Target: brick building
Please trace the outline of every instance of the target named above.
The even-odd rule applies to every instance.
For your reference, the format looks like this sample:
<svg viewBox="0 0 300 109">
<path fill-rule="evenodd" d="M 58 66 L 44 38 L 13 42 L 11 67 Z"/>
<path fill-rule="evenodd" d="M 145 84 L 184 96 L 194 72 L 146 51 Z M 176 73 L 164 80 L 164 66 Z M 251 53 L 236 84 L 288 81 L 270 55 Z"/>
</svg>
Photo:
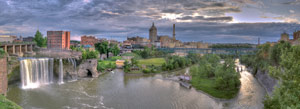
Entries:
<svg viewBox="0 0 300 109">
<path fill-rule="evenodd" d="M 70 31 L 47 31 L 47 48 L 50 49 L 70 49 Z"/>
<path fill-rule="evenodd" d="M 81 40 L 80 44 L 83 45 L 89 45 L 94 46 L 94 44 L 98 42 L 98 39 L 93 36 L 81 36 Z"/>
<path fill-rule="evenodd" d="M 0 62 L 1 66 L 0 71 L 0 94 L 4 94 L 5 95 L 7 91 L 7 83 L 8 85 L 7 80 L 7 59 L 5 56 L 4 58 L 0 58 Z"/>
</svg>

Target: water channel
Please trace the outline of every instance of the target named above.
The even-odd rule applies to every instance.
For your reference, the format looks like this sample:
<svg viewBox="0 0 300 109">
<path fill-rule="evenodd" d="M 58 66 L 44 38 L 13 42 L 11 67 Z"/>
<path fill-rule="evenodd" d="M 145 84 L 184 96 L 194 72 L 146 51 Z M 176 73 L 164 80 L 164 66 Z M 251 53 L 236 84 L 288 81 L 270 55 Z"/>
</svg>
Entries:
<svg viewBox="0 0 300 109">
<path fill-rule="evenodd" d="M 73 82 L 67 82 L 63 84 L 53 84 L 47 85 L 34 89 L 22 89 L 19 84 L 10 85 L 9 87 L 8 98 L 26 109 L 38 108 L 47 109 L 79 109 L 84 108 L 117 109 L 219 109 L 226 108 L 230 109 L 234 108 L 238 109 L 243 108 L 259 109 L 264 107 L 262 103 L 265 93 L 265 91 L 254 77 L 246 69 L 243 65 L 237 64 L 239 67 L 243 67 L 244 71 L 241 74 L 241 88 L 237 97 L 230 100 L 222 100 L 211 97 L 203 92 L 193 89 L 187 89 L 179 85 L 179 83 L 167 74 L 146 75 L 126 75 L 123 71 L 118 69 L 100 76 L 99 78 L 89 78 L 83 79 Z"/>
</svg>

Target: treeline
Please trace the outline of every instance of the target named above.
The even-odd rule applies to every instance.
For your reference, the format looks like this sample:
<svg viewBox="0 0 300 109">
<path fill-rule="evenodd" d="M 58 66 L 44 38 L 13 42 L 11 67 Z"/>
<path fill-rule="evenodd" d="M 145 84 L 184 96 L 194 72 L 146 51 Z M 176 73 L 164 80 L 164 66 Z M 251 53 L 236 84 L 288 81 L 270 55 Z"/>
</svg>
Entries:
<svg viewBox="0 0 300 109">
<path fill-rule="evenodd" d="M 168 56 L 166 59 L 166 63 L 163 63 L 162 66 L 162 70 L 164 71 L 168 71 L 176 69 L 184 68 L 191 65 L 192 63 L 191 59 L 186 57 L 172 56 Z"/>
<path fill-rule="evenodd" d="M 145 59 L 146 58 L 160 57 L 164 57 L 167 56 L 168 53 L 166 52 L 157 50 L 156 48 L 152 46 L 151 48 L 146 47 L 145 46 L 143 50 L 135 50 L 132 52 L 140 56 Z"/>
<path fill-rule="evenodd" d="M 278 80 L 279 80 L 279 86 L 275 88 L 272 95 L 271 96 L 267 96 L 264 102 L 264 107 L 268 109 L 273 109 L 286 108 L 295 109 L 300 108 L 300 85 L 299 87 L 300 81 L 300 69 L 299 71 L 300 65 L 300 55 L 299 57 L 300 51 L 300 45 L 292 46 L 289 42 L 281 41 L 273 46 L 269 44 L 264 44 L 260 46 L 255 56 L 245 56 L 241 58 L 242 62 L 246 64 L 257 69 L 263 69 L 269 72 L 270 75 Z"/>
<path fill-rule="evenodd" d="M 83 46 L 78 47 L 72 46 L 69 48 L 74 51 L 78 51 L 82 53 L 82 58 L 83 60 L 90 59 L 94 59 L 98 57 L 99 53 L 100 52 L 92 50 L 86 49 L 84 49 Z"/>
<path fill-rule="evenodd" d="M 214 44 L 210 46 L 208 47 L 210 48 L 252 48 L 254 47 L 250 44 Z"/>
<path fill-rule="evenodd" d="M 277 66 L 280 64 L 282 52 L 286 49 L 291 49 L 292 46 L 291 45 L 289 42 L 281 41 L 280 42 L 276 44 L 273 46 L 272 47 L 270 43 L 263 44 L 257 47 L 258 49 L 255 55 L 245 55 L 241 56 L 240 61 L 248 67 L 252 67 L 254 70 L 255 71 L 254 73 L 255 75 L 258 69 L 263 71 L 267 71 L 269 70 L 269 66 Z"/>
</svg>

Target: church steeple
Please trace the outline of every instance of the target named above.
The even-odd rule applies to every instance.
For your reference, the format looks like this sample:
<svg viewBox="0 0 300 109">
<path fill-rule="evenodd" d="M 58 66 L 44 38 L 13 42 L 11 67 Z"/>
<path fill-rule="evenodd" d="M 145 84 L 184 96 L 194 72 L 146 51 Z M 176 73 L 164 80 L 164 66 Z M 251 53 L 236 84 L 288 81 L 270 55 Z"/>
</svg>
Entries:
<svg viewBox="0 0 300 109">
<path fill-rule="evenodd" d="M 149 39 L 152 43 L 153 42 L 157 41 L 157 29 L 154 24 L 154 23 L 153 21 L 151 28 L 149 30 Z"/>
</svg>

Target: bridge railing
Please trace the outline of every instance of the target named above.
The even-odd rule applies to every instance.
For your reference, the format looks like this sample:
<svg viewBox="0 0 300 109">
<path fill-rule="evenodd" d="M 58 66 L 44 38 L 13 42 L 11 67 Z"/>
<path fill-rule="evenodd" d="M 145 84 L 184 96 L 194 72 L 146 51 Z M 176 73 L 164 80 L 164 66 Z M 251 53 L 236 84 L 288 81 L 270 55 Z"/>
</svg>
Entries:
<svg viewBox="0 0 300 109">
<path fill-rule="evenodd" d="M 37 43 L 35 42 L 0 42 L 0 45 L 28 45 L 33 44 L 34 45 Z"/>
</svg>

